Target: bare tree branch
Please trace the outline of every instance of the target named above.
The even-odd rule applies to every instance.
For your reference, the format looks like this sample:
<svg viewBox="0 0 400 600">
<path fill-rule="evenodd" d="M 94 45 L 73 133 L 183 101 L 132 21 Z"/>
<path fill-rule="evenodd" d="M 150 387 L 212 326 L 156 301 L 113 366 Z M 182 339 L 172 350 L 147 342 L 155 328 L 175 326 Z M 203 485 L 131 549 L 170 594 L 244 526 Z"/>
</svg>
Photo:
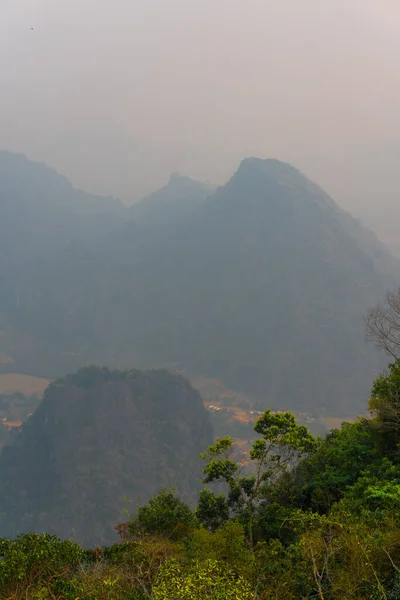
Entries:
<svg viewBox="0 0 400 600">
<path fill-rule="evenodd" d="M 391 291 L 387 293 L 385 301 L 377 305 L 369 310 L 365 318 L 366 339 L 374 343 L 378 348 L 383 350 L 390 356 L 396 360 L 400 357 L 400 287 L 395 291 Z"/>
</svg>

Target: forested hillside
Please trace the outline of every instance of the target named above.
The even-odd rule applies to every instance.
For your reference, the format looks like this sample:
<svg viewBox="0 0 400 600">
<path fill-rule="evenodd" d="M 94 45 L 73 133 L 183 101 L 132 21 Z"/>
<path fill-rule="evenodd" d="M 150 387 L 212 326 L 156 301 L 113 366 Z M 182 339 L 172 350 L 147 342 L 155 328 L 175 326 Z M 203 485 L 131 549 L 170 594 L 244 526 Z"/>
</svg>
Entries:
<svg viewBox="0 0 400 600">
<path fill-rule="evenodd" d="M 172 485 L 187 502 L 193 501 L 199 488 L 201 479 L 199 454 L 212 440 L 212 428 L 200 396 L 181 376 L 158 370 L 143 372 L 135 370 L 124 372 L 93 368 L 84 368 L 75 374 L 54 382 L 49 386 L 39 407 L 0 455 L 0 537 L 28 531 L 46 531 L 84 543 L 98 544 L 113 540 L 113 526 L 121 517 L 122 511 L 144 502 L 162 486 Z"/>
<path fill-rule="evenodd" d="M 315 438 L 289 413 L 264 412 L 255 425 L 256 440 L 245 460 L 238 463 L 231 454 L 233 439 L 222 437 L 203 451 L 203 484 L 195 511 L 168 489 L 163 489 L 116 527 L 121 540 L 112 545 L 83 550 L 79 545 L 44 534 L 30 534 L 0 540 L 0 597 L 36 600 L 43 598 L 62 600 L 199 600 L 398 600 L 400 592 L 400 482 L 399 429 L 400 363 L 397 359 L 373 384 L 370 405 L 372 416 L 332 431 L 324 438 Z M 94 510 L 106 528 L 108 515 L 101 491 L 97 489 L 97 503 Z M 82 373 L 54 387 L 74 384 L 79 389 L 87 389 L 86 375 Z M 217 494 L 207 486 L 215 482 L 225 483 L 225 492 Z M 80 495 L 86 490 L 84 480 L 76 488 Z M 195 464 L 181 466 L 186 475 Z M 59 477 L 54 484 L 62 490 L 62 482 Z M 63 414 L 71 408 L 63 405 Z"/>
<path fill-rule="evenodd" d="M 321 189 L 288 164 L 273 160 L 245 159 L 229 182 L 213 192 L 212 186 L 174 175 L 164 188 L 128 210 L 115 201 L 92 198 L 77 191 L 54 172 L 9 154 L 0 157 L 8 166 L 0 170 L 1 275 L 0 316 L 0 369 L 53 378 L 87 364 L 107 364 L 115 368 L 165 366 L 192 376 L 215 377 L 230 388 L 249 394 L 260 407 L 286 408 L 340 416 L 354 416 L 361 411 L 368 392 L 367 383 L 382 365 L 373 348 L 365 345 L 363 314 L 388 289 L 398 284 L 399 266 L 376 238 L 342 210 Z M 42 190 L 46 177 L 50 180 L 46 195 Z M 51 202 L 58 194 L 62 200 Z"/>
</svg>

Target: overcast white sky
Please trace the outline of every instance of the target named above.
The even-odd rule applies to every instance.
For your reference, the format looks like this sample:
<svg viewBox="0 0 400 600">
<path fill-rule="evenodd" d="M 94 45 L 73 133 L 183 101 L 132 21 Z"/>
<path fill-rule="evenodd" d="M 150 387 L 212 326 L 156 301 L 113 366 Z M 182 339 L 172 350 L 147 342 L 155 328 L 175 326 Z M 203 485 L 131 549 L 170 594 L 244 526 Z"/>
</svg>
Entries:
<svg viewBox="0 0 400 600">
<path fill-rule="evenodd" d="M 91 191 L 117 195 L 129 202 L 161 184 L 172 170 L 218 183 L 226 181 L 243 156 L 274 157 L 290 161 L 327 188 L 339 202 L 356 213 L 391 221 L 400 216 L 397 186 L 400 182 L 400 8 L 400 0 L 0 0 L 0 148 L 21 152 L 56 167 L 77 185 Z M 388 161 L 393 165 L 384 177 L 378 172 Z M 388 187 L 379 199 L 375 195 L 384 186 Z M 372 176 L 377 190 L 366 181 Z"/>
</svg>

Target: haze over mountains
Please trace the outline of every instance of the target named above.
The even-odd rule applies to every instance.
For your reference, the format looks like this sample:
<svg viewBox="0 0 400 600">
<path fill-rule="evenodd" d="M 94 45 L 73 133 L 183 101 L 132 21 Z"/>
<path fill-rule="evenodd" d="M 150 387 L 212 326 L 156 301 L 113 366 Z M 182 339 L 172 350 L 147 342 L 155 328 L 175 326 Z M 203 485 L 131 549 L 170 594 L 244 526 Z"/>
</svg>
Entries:
<svg viewBox="0 0 400 600">
<path fill-rule="evenodd" d="M 0 600 L 299 600 L 400 600 L 400 119 L 400 1 L 372 0 L 168 0 L 2 0 L 0 26 Z"/>
<path fill-rule="evenodd" d="M 218 189 L 175 174 L 164 188 L 128 209 L 113 199 L 98 198 L 80 192 L 51 170 L 16 155 L 0 153 L 0 165 L 1 323 L 0 352 L 3 371 L 25 372 L 52 378 L 90 363 L 124 367 L 164 366 L 183 370 L 186 374 L 216 377 L 226 385 L 249 394 L 264 406 L 352 415 L 364 409 L 370 383 L 381 364 L 374 350 L 364 344 L 363 313 L 391 287 L 397 284 L 400 267 L 371 232 L 337 206 L 324 191 L 291 166 L 277 160 L 245 159 L 231 179 Z"/>
<path fill-rule="evenodd" d="M 398 233 L 399 209 L 398 192 L 400 185 L 399 163 L 400 159 L 400 140 L 393 139 L 380 144 L 365 147 L 361 150 L 342 150 L 337 157 L 315 157 L 307 159 L 301 162 L 302 168 L 321 184 L 353 214 L 361 219 L 368 227 L 372 228 L 396 256 L 400 256 L 400 237 Z"/>
</svg>

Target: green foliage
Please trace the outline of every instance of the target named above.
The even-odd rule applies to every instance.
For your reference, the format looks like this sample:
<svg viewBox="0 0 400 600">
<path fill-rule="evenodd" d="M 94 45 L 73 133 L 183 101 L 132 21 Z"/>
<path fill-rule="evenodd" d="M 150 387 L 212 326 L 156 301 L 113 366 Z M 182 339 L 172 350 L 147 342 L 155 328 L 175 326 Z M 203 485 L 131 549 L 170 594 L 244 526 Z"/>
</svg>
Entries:
<svg viewBox="0 0 400 600">
<path fill-rule="evenodd" d="M 157 534 L 173 539 L 178 539 L 187 535 L 191 528 L 195 527 L 195 518 L 190 508 L 180 499 L 174 495 L 175 490 L 161 489 L 158 494 L 152 497 L 146 505 L 139 507 L 137 517 L 129 525 L 129 529 L 132 534 L 142 533 Z"/>
<path fill-rule="evenodd" d="M 288 412 L 282 413 L 274 413 L 270 410 L 266 410 L 263 415 L 257 421 L 255 425 L 254 430 L 264 438 L 254 443 L 251 455 L 251 459 L 264 459 L 267 453 L 272 451 L 276 452 L 273 459 L 278 462 L 287 461 L 294 456 L 292 454 L 306 454 L 312 452 L 315 448 L 315 439 L 309 432 L 306 426 L 297 424 L 294 415 Z"/>
<path fill-rule="evenodd" d="M 291 506 L 287 507 L 278 502 L 268 502 L 265 504 L 261 504 L 256 513 L 255 536 L 257 539 L 267 541 L 273 539 L 280 539 L 286 546 L 294 540 L 295 536 L 293 529 L 292 517 L 293 509 Z"/>
<path fill-rule="evenodd" d="M 349 507 L 353 512 L 357 511 L 361 511 L 365 509 L 377 511 L 383 511 L 387 510 L 397 514 L 400 507 L 400 466 L 392 463 L 389 459 L 385 458 L 380 461 L 372 465 L 362 473 L 355 483 L 348 491 L 342 503 Z"/>
<path fill-rule="evenodd" d="M 388 365 L 388 372 L 382 374 L 375 379 L 371 393 L 371 402 L 370 409 L 379 411 L 381 405 L 385 405 L 386 402 L 393 403 L 397 406 L 399 400 L 398 395 L 400 391 L 400 360 Z"/>
<path fill-rule="evenodd" d="M 377 459 L 377 451 L 373 429 L 368 419 L 361 419 L 353 424 L 343 423 L 341 430 L 333 430 L 323 439 L 318 439 L 315 451 L 301 461 L 291 474 L 291 492 L 295 505 L 305 509 L 310 508 L 321 513 L 328 512 L 334 503 L 340 500 L 344 495 L 349 486 L 354 484 L 362 471 Z"/>
<path fill-rule="evenodd" d="M 399 600 L 400 596 L 400 574 L 396 573 L 393 578 L 393 580 L 387 593 L 387 600 Z"/>
<path fill-rule="evenodd" d="M 381 413 L 373 420 L 362 419 L 331 432 L 324 438 L 314 439 L 303 426 L 298 426 L 290 413 L 273 414 L 267 410 L 254 427 L 260 437 L 253 444 L 245 468 L 233 458 L 233 439 L 226 437 L 218 440 L 203 453 L 205 481 L 224 483 L 228 494 L 218 494 L 207 488 L 202 490 L 194 512 L 169 489 L 163 489 L 145 505 L 140 507 L 135 520 L 117 527 L 122 539 L 120 543 L 84 551 L 75 544 L 46 535 L 30 534 L 0 541 L 0 597 L 9 600 L 191 600 L 338 600 L 397 600 L 400 588 L 400 468 L 396 453 L 388 457 L 383 450 L 380 426 Z M 379 377 L 373 390 L 382 397 L 389 382 Z"/>
<path fill-rule="evenodd" d="M 205 474 L 204 483 L 210 483 L 216 481 L 223 481 L 229 484 L 234 483 L 236 474 L 239 470 L 238 464 L 233 460 L 228 457 L 234 443 L 233 438 L 227 436 L 217 440 L 215 444 L 209 446 L 206 452 L 201 454 L 201 458 L 208 461 L 207 466 L 202 470 Z"/>
<path fill-rule="evenodd" d="M 250 463 L 249 474 L 243 475 L 238 464 L 230 456 L 233 444 L 233 439 L 229 437 L 221 438 L 203 454 L 202 458 L 208 461 L 203 470 L 205 475 L 204 483 L 222 482 L 228 485 L 229 491 L 227 504 L 233 513 L 247 528 L 250 543 L 253 544 L 254 521 L 260 502 L 268 497 L 271 487 L 282 474 L 302 456 L 315 450 L 317 442 L 304 425 L 298 425 L 291 413 L 277 413 L 267 410 L 256 422 L 254 429 L 263 438 L 255 440 L 249 455 Z"/>
<path fill-rule="evenodd" d="M 259 598 L 266 600 L 289 600 L 312 597 L 313 585 L 314 582 L 312 568 L 309 558 L 305 556 L 299 543 L 294 544 L 286 547 L 280 540 L 274 539 L 267 543 L 263 542 L 259 543 L 255 551 L 256 565 L 258 576 L 258 588 L 260 592 Z"/>
<path fill-rule="evenodd" d="M 242 525 L 236 522 L 231 521 L 226 523 L 214 532 L 201 528 L 195 530 L 191 536 L 185 541 L 185 548 L 187 556 L 190 561 L 198 561 L 202 562 L 208 559 L 212 559 L 224 565 L 236 575 L 240 575 L 249 580 L 253 580 L 255 572 L 255 559 L 254 554 L 247 543 L 244 529 Z"/>
<path fill-rule="evenodd" d="M 217 495 L 212 491 L 206 488 L 199 493 L 199 497 L 195 515 L 199 522 L 212 531 L 214 531 L 223 524 L 228 521 L 230 513 L 228 501 L 223 493 Z"/>
<path fill-rule="evenodd" d="M 178 561 L 171 561 L 162 566 L 156 584 L 153 589 L 153 600 L 164 600 L 168 599 L 181 600 L 253 600 L 253 595 L 250 584 L 240 577 L 235 577 L 231 571 L 213 559 L 208 559 L 201 563 L 196 561 L 188 567 L 184 567 Z"/>
<path fill-rule="evenodd" d="M 61 541 L 57 537 L 46 534 L 39 535 L 34 533 L 19 535 L 15 540 L 0 539 L 0 590 L 2 594 L 17 598 L 22 596 L 23 590 L 30 587 L 34 590 L 38 600 L 56 597 L 75 598 L 74 593 L 75 588 L 73 578 L 83 558 L 83 552 L 78 545 L 70 541 Z"/>
<path fill-rule="evenodd" d="M 382 452 L 386 455 L 398 458 L 400 443 L 400 358 L 388 366 L 388 372 L 381 374 L 375 381 L 372 389 L 369 407 L 372 412 L 375 416 L 375 424 L 380 436 L 380 444 Z"/>
<path fill-rule="evenodd" d="M 88 561 L 86 556 L 80 572 L 79 582 L 82 593 L 82 600 L 147 600 L 151 598 L 153 586 L 157 578 L 160 567 L 168 560 L 181 558 L 180 546 L 175 542 L 165 538 L 145 536 L 147 538 L 139 541 L 131 541 L 109 547 L 97 548 L 91 551 Z"/>
</svg>

